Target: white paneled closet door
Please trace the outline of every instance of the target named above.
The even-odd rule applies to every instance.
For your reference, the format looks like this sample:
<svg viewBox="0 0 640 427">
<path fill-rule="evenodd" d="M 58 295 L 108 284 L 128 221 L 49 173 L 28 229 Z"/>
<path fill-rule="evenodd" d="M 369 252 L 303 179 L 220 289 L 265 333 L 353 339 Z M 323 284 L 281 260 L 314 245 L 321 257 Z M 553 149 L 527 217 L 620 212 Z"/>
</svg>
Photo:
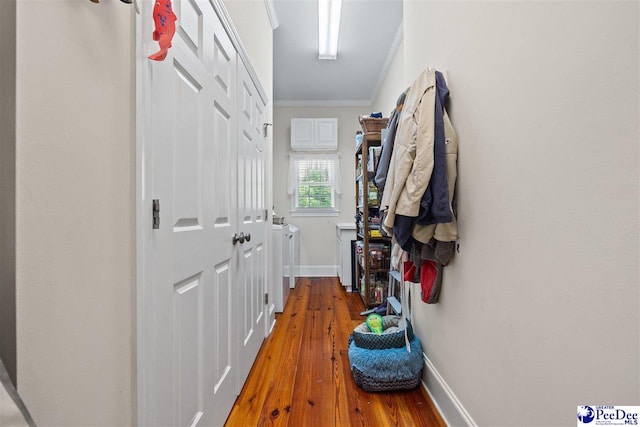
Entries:
<svg viewBox="0 0 640 427">
<path fill-rule="evenodd" d="M 266 329 L 266 305 L 264 298 L 267 276 L 265 251 L 267 224 L 265 171 L 266 167 L 266 149 L 262 129 L 264 121 L 265 107 L 243 63 L 239 59 L 238 64 L 238 200 L 239 228 L 245 237 L 245 241 L 241 246 L 241 255 L 238 269 L 241 311 L 243 317 L 240 323 L 241 329 L 240 369 L 239 378 L 240 384 L 244 383 L 264 338 Z"/>
<path fill-rule="evenodd" d="M 264 106 L 211 2 L 207 0 L 172 0 L 178 20 L 172 48 L 164 62 L 156 62 L 138 58 L 138 136 L 142 142 L 138 150 L 142 170 L 140 182 L 142 220 L 137 223 L 144 230 L 138 234 L 142 270 L 138 304 L 139 416 L 141 424 L 152 426 L 169 425 L 174 426 L 223 425 L 265 336 L 264 294 L 265 280 L 265 152 L 260 130 Z M 147 36 L 153 31 L 151 19 L 139 18 L 140 50 L 147 55 L 158 48 Z M 144 219 L 146 211 L 151 212 L 152 198 L 159 201 L 159 227 L 150 231 L 151 223 Z M 151 17 L 152 2 L 142 2 L 142 17 Z M 243 242 L 232 239 L 240 233 L 250 234 L 250 239 Z"/>
</svg>

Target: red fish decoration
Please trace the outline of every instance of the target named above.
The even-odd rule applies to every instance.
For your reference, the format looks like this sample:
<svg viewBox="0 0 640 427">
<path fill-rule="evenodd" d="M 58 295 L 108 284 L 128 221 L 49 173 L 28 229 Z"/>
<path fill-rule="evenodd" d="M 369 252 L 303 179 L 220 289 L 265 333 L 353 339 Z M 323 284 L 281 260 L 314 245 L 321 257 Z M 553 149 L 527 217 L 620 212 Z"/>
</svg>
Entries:
<svg viewBox="0 0 640 427">
<path fill-rule="evenodd" d="M 153 11 L 153 17 L 155 26 L 155 30 L 153 33 L 153 40 L 159 43 L 160 50 L 148 57 L 150 60 L 162 61 L 167 57 L 168 49 L 172 46 L 171 42 L 175 32 L 175 21 L 178 19 L 172 9 L 172 5 L 171 0 L 156 0 Z"/>
</svg>

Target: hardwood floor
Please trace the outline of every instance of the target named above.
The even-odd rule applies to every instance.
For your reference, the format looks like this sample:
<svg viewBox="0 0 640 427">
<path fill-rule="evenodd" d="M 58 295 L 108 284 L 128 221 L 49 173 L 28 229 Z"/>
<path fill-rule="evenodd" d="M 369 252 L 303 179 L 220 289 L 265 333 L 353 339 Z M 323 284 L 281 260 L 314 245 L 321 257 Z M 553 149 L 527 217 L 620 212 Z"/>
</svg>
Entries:
<svg viewBox="0 0 640 427">
<path fill-rule="evenodd" d="M 302 278 L 290 296 L 283 313 L 278 318 L 273 331 L 263 344 L 255 363 L 227 421 L 226 426 L 289 426 L 293 427 L 326 426 L 446 426 L 422 386 L 410 391 L 368 393 L 356 386 L 350 370 L 348 356 L 348 337 L 354 327 L 365 320 L 359 314 L 364 308 L 359 295 L 345 292 L 336 278 Z"/>
</svg>

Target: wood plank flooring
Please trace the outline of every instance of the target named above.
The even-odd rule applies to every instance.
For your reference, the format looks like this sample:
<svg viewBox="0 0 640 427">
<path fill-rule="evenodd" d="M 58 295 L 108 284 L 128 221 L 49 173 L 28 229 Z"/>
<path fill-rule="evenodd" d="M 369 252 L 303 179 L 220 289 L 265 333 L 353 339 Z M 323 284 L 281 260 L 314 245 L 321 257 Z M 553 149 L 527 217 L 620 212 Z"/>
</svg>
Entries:
<svg viewBox="0 0 640 427">
<path fill-rule="evenodd" d="M 279 316 L 273 331 L 263 344 L 247 380 L 229 416 L 226 427 L 273 426 L 305 427 L 354 426 L 388 427 L 393 426 L 446 426 L 422 386 L 410 391 L 368 393 L 356 386 L 350 370 L 348 358 L 348 337 L 354 327 L 365 320 L 359 314 L 364 308 L 359 295 L 345 292 L 336 278 L 302 278 L 290 296 L 283 313 Z"/>
</svg>

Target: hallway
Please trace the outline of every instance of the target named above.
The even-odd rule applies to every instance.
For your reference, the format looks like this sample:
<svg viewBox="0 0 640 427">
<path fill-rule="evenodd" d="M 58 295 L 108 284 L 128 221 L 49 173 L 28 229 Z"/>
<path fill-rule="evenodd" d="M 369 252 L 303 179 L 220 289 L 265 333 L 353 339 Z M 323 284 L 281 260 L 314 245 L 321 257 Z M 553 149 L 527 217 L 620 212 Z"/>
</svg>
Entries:
<svg viewBox="0 0 640 427">
<path fill-rule="evenodd" d="M 265 426 L 269 425 L 290 426 L 445 426 L 423 387 L 408 391 L 381 393 L 368 393 L 356 386 L 350 371 L 347 351 L 349 333 L 365 318 L 358 314 L 364 309 L 359 294 L 345 292 L 335 278 L 302 278 L 292 291 L 284 311 L 279 317 L 272 333 L 265 341 L 242 391 L 227 421 L 226 426 Z"/>
</svg>

